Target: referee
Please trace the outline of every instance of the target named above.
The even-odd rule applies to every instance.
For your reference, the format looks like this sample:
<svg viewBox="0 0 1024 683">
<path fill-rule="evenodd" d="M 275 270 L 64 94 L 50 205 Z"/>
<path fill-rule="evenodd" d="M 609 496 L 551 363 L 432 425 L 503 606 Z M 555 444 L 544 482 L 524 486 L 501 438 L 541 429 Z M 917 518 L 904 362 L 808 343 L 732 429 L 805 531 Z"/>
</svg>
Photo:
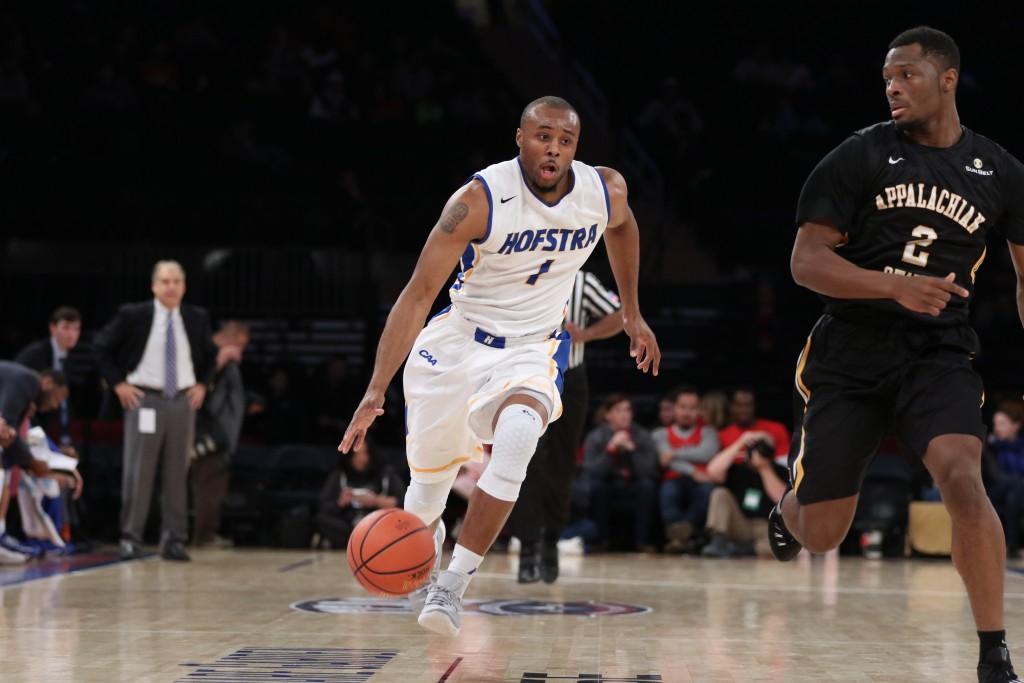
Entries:
<svg viewBox="0 0 1024 683">
<path fill-rule="evenodd" d="M 547 584 L 557 580 L 559 570 L 557 542 L 569 520 L 571 497 L 570 492 L 577 463 L 577 452 L 583 435 L 589 399 L 587 374 L 583 363 L 585 342 L 613 337 L 624 329 L 617 294 L 607 289 L 593 273 L 581 270 L 577 273 L 569 302 L 564 327 L 573 337 L 567 370 L 564 375 L 562 395 L 563 411 L 561 417 L 550 424 L 530 462 L 518 499 L 509 518 L 509 532 L 522 541 L 518 579 L 519 583 L 531 583 L 543 579 Z"/>
</svg>

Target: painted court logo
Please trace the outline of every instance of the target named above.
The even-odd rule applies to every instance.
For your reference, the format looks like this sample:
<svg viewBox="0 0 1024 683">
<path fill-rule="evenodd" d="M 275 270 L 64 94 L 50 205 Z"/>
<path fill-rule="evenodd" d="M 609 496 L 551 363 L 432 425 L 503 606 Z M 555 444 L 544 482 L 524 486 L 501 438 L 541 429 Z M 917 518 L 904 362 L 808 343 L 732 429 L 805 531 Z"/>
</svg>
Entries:
<svg viewBox="0 0 1024 683">
<path fill-rule="evenodd" d="M 466 600 L 463 605 L 463 613 L 503 617 L 559 615 L 577 617 L 600 617 L 633 615 L 650 613 L 652 608 L 641 605 L 589 601 L 559 602 L 521 599 L 517 600 Z M 317 599 L 293 603 L 291 607 L 298 611 L 322 614 L 381 614 L 412 615 L 408 600 L 387 599 L 367 597 Z"/>
</svg>

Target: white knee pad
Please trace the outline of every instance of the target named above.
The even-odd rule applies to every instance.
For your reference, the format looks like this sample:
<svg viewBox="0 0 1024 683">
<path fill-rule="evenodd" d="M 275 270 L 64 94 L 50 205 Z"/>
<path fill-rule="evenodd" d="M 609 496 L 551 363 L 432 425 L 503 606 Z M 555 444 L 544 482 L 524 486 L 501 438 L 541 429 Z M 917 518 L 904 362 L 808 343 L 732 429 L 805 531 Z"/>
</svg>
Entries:
<svg viewBox="0 0 1024 683">
<path fill-rule="evenodd" d="M 455 478 L 456 472 L 448 479 L 438 482 L 426 483 L 411 481 L 405 496 L 404 509 L 413 513 L 420 517 L 427 526 L 440 518 L 445 509 L 448 496 Z"/>
<path fill-rule="evenodd" d="M 505 408 L 498 418 L 494 433 L 494 441 L 490 462 L 477 484 L 483 491 L 496 498 L 508 502 L 516 501 L 530 461 L 544 427 L 543 419 L 534 409 L 522 404 L 513 404 Z"/>
</svg>

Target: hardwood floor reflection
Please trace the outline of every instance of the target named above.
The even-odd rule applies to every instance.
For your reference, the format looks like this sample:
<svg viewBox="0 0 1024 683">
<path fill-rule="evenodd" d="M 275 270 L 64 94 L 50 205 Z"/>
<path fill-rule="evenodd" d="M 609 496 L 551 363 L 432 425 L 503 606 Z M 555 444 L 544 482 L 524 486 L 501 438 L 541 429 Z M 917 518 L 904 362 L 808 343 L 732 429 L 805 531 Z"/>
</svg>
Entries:
<svg viewBox="0 0 1024 683">
<path fill-rule="evenodd" d="M 422 631 L 402 600 L 373 599 L 353 581 L 341 551 L 194 550 L 192 563 L 167 562 L 154 557 L 122 563 L 111 553 L 24 568 L 0 567 L 2 590 L 0 681 L 116 681 L 352 681 L 418 683 L 573 681 L 605 682 L 776 681 L 973 682 L 978 643 L 962 583 L 948 560 L 866 560 L 858 557 L 802 556 L 788 565 L 762 559 L 721 560 L 657 555 L 562 556 L 562 575 L 554 585 L 515 583 L 516 556 L 492 552 L 469 588 L 461 636 L 451 640 Z M 1007 628 L 1012 652 L 1024 662 L 1024 577 L 1012 566 L 1007 574 Z"/>
</svg>

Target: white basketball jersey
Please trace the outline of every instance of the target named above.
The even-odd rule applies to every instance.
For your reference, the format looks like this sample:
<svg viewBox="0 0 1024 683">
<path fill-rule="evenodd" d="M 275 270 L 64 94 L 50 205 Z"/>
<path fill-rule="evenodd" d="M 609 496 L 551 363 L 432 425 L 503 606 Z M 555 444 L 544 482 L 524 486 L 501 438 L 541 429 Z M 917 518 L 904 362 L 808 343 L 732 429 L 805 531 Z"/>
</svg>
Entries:
<svg viewBox="0 0 1024 683">
<path fill-rule="evenodd" d="M 489 333 L 503 337 L 516 337 L 550 333 L 558 328 L 563 319 L 576 274 L 586 262 L 606 229 L 610 214 L 610 201 L 604 180 L 595 168 L 578 161 L 572 161 L 571 190 L 554 205 L 548 205 L 535 194 L 525 180 L 519 158 L 484 168 L 472 177 L 482 181 L 491 201 L 487 235 L 481 240 L 470 243 L 461 260 L 461 270 L 450 289 L 451 302 L 457 313 Z"/>
</svg>

